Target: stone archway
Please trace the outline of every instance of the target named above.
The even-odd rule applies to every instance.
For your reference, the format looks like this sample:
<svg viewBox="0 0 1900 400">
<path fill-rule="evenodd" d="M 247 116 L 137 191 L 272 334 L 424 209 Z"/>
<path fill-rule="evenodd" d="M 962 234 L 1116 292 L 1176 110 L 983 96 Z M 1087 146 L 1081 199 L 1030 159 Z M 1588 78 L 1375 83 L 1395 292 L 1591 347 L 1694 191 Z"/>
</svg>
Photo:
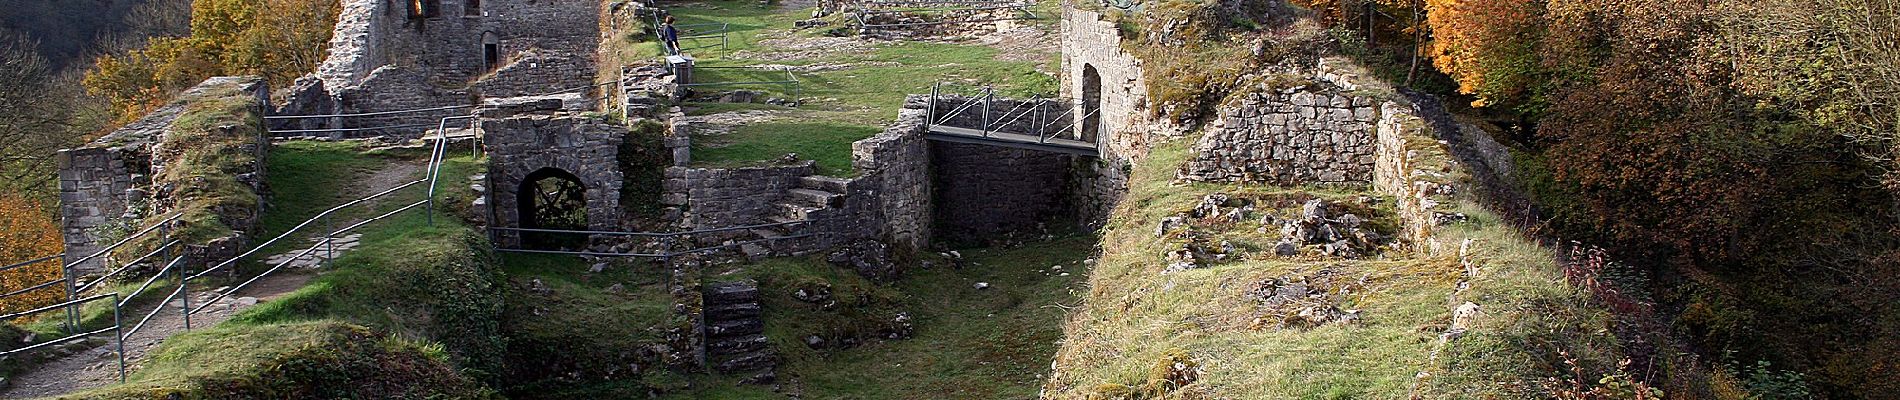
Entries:
<svg viewBox="0 0 1900 400">
<path fill-rule="evenodd" d="M 548 167 L 537 170 L 524 177 L 517 189 L 516 202 L 521 228 L 561 230 L 588 230 L 586 187 L 579 177 L 567 171 L 557 168 Z M 552 249 L 576 249 L 586 244 L 586 235 L 529 232 L 522 235 L 523 245 L 529 248 Z"/>
<path fill-rule="evenodd" d="M 1078 140 L 1092 142 L 1099 138 L 1103 130 L 1101 113 L 1102 107 L 1101 78 L 1096 68 L 1091 64 L 1084 64 L 1082 69 L 1081 108 L 1077 115 L 1086 116 L 1080 125 L 1080 131 L 1077 135 Z"/>
</svg>

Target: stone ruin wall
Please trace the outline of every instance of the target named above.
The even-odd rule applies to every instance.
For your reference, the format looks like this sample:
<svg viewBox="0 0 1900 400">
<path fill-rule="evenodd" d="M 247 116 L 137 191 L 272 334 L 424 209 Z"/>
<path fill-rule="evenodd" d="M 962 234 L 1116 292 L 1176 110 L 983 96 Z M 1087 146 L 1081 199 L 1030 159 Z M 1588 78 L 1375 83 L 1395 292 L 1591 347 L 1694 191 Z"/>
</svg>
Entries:
<svg viewBox="0 0 1900 400">
<path fill-rule="evenodd" d="M 492 110 L 483 115 L 480 126 L 485 136 L 483 147 L 489 159 L 486 175 L 492 227 L 520 227 L 522 219 L 517 208 L 519 189 L 529 175 L 544 168 L 557 168 L 579 178 L 584 189 L 588 229 L 602 231 L 619 231 L 621 221 L 619 201 L 623 175 L 618 166 L 619 149 L 628 132 L 625 127 L 590 117 L 557 112 L 540 112 L 514 115 Z M 501 240 L 506 244 L 515 239 L 512 235 L 502 235 Z"/>
<path fill-rule="evenodd" d="M 192 104 L 175 101 L 89 144 L 57 153 L 62 239 L 70 262 L 97 252 L 121 238 L 145 227 L 129 225 L 149 216 L 170 213 L 154 196 L 161 188 L 151 188 L 156 166 L 163 166 L 168 161 L 155 155 L 154 146 L 163 143 L 178 118 Z M 256 96 L 259 107 L 255 112 L 263 114 L 263 105 L 268 103 L 268 87 L 259 80 L 254 78 L 219 77 L 210 79 L 182 93 L 179 98 L 188 98 L 216 87 L 236 85 L 239 91 Z M 236 255 L 237 240 L 213 241 L 222 245 L 188 251 L 203 261 Z M 75 275 L 88 275 L 106 272 L 109 257 L 101 257 L 74 266 Z M 251 185 L 253 191 L 263 193 L 264 158 L 259 157 L 254 172 L 246 179 L 238 179 Z M 255 219 L 231 228 L 241 232 L 255 231 Z M 260 137 L 256 139 L 257 150 L 261 152 L 269 146 L 267 138 Z"/>
<path fill-rule="evenodd" d="M 426 0 L 439 2 L 437 17 L 410 19 L 407 2 L 384 0 L 346 0 L 330 44 L 330 54 L 313 75 L 297 81 L 287 102 L 275 111 L 280 115 L 362 113 L 475 104 L 477 97 L 515 97 L 586 87 L 594 83 L 601 16 L 600 3 L 581 0 L 481 0 L 479 13 L 469 13 L 466 0 Z M 277 123 L 273 129 L 353 128 L 426 124 L 457 112 L 445 111 L 421 114 Z M 486 35 L 495 37 L 499 56 L 493 68 L 485 63 L 483 43 Z M 332 136 L 372 136 L 380 134 L 413 134 L 424 129 L 406 129 Z"/>
<path fill-rule="evenodd" d="M 1014 234 L 1058 229 L 1077 218 L 1073 202 L 1075 155 L 988 145 L 937 141 L 929 143 L 934 193 L 934 224 L 938 240 L 952 245 L 983 245 Z"/>
<path fill-rule="evenodd" d="M 1093 69 L 1099 78 L 1100 116 L 1102 137 L 1097 140 L 1101 153 L 1100 160 L 1080 173 L 1076 182 L 1084 189 L 1076 191 L 1086 222 L 1096 226 L 1106 218 L 1127 188 L 1132 165 L 1144 158 L 1155 143 L 1187 134 L 1185 127 L 1154 116 L 1151 112 L 1141 60 L 1123 49 L 1121 33 L 1115 23 L 1099 12 L 1064 7 L 1061 28 L 1061 96 L 1071 99 L 1083 99 L 1088 91 L 1085 70 Z"/>
<path fill-rule="evenodd" d="M 1374 98 L 1355 95 L 1329 83 L 1316 83 L 1287 89 L 1265 88 L 1221 109 L 1217 120 L 1193 146 L 1194 155 L 1181 169 L 1180 178 L 1197 181 L 1266 183 L 1278 185 L 1325 184 L 1365 184 L 1371 182 L 1375 156 L 1374 125 L 1380 115 Z"/>
<path fill-rule="evenodd" d="M 777 212 L 778 201 L 787 195 L 788 191 L 798 187 L 799 178 L 813 174 L 814 169 L 810 160 L 796 165 L 735 168 L 710 168 L 670 167 L 665 170 L 663 205 L 690 211 L 683 214 L 680 226 L 688 230 L 715 229 L 762 224 Z M 697 238 L 701 245 L 712 245 L 744 235 L 744 230 L 703 235 Z"/>
</svg>

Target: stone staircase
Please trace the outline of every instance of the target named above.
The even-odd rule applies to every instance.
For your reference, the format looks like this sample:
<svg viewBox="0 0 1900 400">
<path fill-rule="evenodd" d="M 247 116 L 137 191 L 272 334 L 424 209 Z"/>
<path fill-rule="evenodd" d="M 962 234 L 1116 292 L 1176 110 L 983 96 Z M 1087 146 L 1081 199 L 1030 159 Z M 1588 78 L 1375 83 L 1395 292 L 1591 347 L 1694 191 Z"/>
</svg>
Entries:
<svg viewBox="0 0 1900 400">
<path fill-rule="evenodd" d="M 708 367 L 719 373 L 747 376 L 744 382 L 758 384 L 768 384 L 775 381 L 776 353 L 772 350 L 764 333 L 759 300 L 760 293 L 756 281 L 748 281 L 713 283 L 705 285 L 703 316 Z"/>
<path fill-rule="evenodd" d="M 844 206 L 847 179 L 814 175 L 799 177 L 798 187 L 788 190 L 786 195 L 775 203 L 776 212 L 768 217 L 766 223 L 787 223 L 789 224 L 750 230 L 758 239 L 773 239 L 808 233 L 806 221 L 825 218 L 830 211 Z M 741 249 L 748 259 L 756 260 L 773 255 L 801 255 L 813 251 L 811 244 L 816 243 L 811 237 L 798 239 L 779 240 L 743 245 Z"/>
</svg>

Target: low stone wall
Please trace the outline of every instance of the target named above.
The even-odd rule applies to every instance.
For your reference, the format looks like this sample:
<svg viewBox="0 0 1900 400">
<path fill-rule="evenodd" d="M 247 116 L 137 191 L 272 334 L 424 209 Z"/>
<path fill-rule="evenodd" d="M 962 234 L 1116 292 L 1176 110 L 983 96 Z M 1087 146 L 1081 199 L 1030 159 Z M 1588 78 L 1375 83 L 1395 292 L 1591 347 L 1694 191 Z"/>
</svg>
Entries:
<svg viewBox="0 0 1900 400">
<path fill-rule="evenodd" d="M 935 237 L 941 242 L 954 245 L 981 245 L 1013 233 L 1035 232 L 1075 219 L 1075 198 L 1069 194 L 1078 187 L 1072 181 L 1073 155 L 985 145 L 933 141 L 929 145 L 934 191 L 934 219 Z"/>
<path fill-rule="evenodd" d="M 924 136 L 924 111 L 919 108 L 900 109 L 898 121 L 876 136 L 853 143 L 854 165 L 859 175 L 847 183 L 844 206 L 834 211 L 823 227 L 835 240 L 875 239 L 910 249 L 926 249 L 933 240 L 931 225 L 933 217 L 929 143 Z"/>
<path fill-rule="evenodd" d="M 798 187 L 798 178 L 813 174 L 813 162 L 806 161 L 797 165 L 736 168 L 703 168 L 671 167 L 666 170 L 664 205 L 682 207 L 685 211 L 682 225 L 689 229 L 714 229 L 748 225 L 761 224 L 776 212 L 777 201 L 785 196 L 788 190 Z"/>
<path fill-rule="evenodd" d="M 1265 89 L 1221 110 L 1218 122 L 1192 147 L 1196 155 L 1181 168 L 1180 177 L 1187 180 L 1225 182 L 1253 182 L 1283 185 L 1320 184 L 1365 184 L 1371 182 L 1374 163 L 1374 123 L 1380 115 L 1371 98 L 1353 96 L 1331 83 L 1315 83 L 1296 88 L 1277 90 Z"/>
<path fill-rule="evenodd" d="M 1383 104 L 1377 130 L 1376 163 L 1373 173 L 1373 188 L 1376 192 L 1395 197 L 1397 214 L 1402 223 L 1401 237 L 1416 245 L 1417 250 L 1435 253 L 1443 246 L 1433 239 L 1433 234 L 1447 212 L 1446 208 L 1454 206 L 1452 181 L 1456 178 L 1449 173 L 1453 165 L 1451 157 L 1436 140 L 1425 123 L 1410 106 L 1388 102 Z"/>
</svg>

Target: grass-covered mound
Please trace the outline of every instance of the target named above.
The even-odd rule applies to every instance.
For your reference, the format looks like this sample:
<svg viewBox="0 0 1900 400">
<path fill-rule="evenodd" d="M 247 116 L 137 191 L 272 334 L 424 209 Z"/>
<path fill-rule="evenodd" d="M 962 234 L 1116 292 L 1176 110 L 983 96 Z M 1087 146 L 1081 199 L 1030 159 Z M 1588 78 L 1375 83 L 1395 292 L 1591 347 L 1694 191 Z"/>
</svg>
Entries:
<svg viewBox="0 0 1900 400">
<path fill-rule="evenodd" d="M 1391 204 L 1391 199 L 1355 192 L 1172 182 L 1175 169 L 1188 155 L 1183 142 L 1163 145 L 1133 173 L 1130 193 L 1115 211 L 1103 233 L 1103 256 L 1091 274 L 1085 302 L 1069 319 L 1053 376 L 1044 388 L 1050 399 L 1234 398 L 1370 398 L 1503 396 L 1508 397 L 1551 395 L 1548 379 L 1576 382 L 1563 353 L 1580 364 L 1586 389 L 1614 368 L 1618 357 L 1607 332 L 1608 318 L 1565 283 L 1549 252 L 1525 241 L 1479 207 L 1462 208 L 1472 220 L 1439 230 L 1438 240 L 1455 245 L 1468 237 L 1477 241 L 1472 259 L 1482 267 L 1467 279 L 1469 289 L 1458 292 L 1463 269 L 1453 251 L 1432 257 L 1390 248 L 1364 260 L 1274 256 L 1252 251 L 1205 268 L 1170 271 L 1165 254 L 1180 246 L 1175 235 L 1156 235 L 1160 221 L 1194 208 L 1207 195 L 1217 193 L 1256 197 L 1313 196 L 1344 203 Z M 1292 300 L 1294 304 L 1320 299 L 1355 317 L 1314 325 L 1307 316 L 1266 297 L 1294 281 L 1320 295 Z M 1204 233 L 1244 249 L 1276 241 L 1279 229 L 1260 229 L 1249 221 Z M 1465 336 L 1441 347 L 1440 336 L 1452 325 L 1452 294 L 1483 306 Z"/>
<path fill-rule="evenodd" d="M 147 361 L 142 369 L 132 375 L 128 384 L 75 394 L 69 397 L 89 399 L 134 399 L 349 398 L 470 399 L 497 398 L 482 385 L 457 372 L 440 346 L 383 335 L 365 327 L 332 320 L 265 325 L 227 325 L 183 334 L 167 339 L 165 352 Z"/>
</svg>

